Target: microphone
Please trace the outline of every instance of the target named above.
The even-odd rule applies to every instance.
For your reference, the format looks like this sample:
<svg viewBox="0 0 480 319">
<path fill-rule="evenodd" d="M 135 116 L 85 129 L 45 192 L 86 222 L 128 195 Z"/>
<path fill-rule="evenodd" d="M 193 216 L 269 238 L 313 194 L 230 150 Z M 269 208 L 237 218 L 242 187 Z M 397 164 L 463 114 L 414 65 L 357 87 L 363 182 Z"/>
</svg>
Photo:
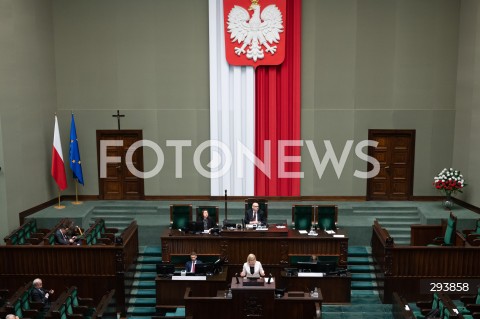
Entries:
<svg viewBox="0 0 480 319">
<path fill-rule="evenodd" d="M 239 282 L 238 273 L 235 273 L 236 281 L 237 284 L 241 283 Z"/>
<path fill-rule="evenodd" d="M 272 275 L 273 274 L 269 273 L 269 277 L 267 283 L 268 284 L 270 284 L 271 283 Z"/>
</svg>

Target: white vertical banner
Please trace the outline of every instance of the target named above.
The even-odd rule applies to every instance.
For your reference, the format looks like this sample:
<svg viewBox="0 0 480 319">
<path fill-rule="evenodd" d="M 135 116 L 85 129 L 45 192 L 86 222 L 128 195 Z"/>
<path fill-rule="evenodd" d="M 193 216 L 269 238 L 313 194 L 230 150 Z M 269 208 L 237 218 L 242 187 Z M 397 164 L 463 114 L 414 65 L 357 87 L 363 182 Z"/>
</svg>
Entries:
<svg viewBox="0 0 480 319">
<path fill-rule="evenodd" d="M 231 196 L 249 196 L 254 195 L 254 166 L 252 162 L 243 158 L 239 162 L 238 143 L 241 143 L 253 153 L 255 152 L 254 144 L 255 136 L 255 114 L 254 110 L 255 96 L 255 72 L 253 67 L 237 66 L 230 66 L 227 62 L 225 56 L 223 0 L 209 0 L 209 19 L 210 105 L 210 139 L 219 141 L 227 146 L 233 159 L 230 169 L 224 175 L 211 178 L 211 196 L 223 196 L 226 189 Z M 220 171 L 225 163 L 225 158 L 219 150 L 212 147 L 210 152 L 212 168 L 217 167 Z"/>
</svg>

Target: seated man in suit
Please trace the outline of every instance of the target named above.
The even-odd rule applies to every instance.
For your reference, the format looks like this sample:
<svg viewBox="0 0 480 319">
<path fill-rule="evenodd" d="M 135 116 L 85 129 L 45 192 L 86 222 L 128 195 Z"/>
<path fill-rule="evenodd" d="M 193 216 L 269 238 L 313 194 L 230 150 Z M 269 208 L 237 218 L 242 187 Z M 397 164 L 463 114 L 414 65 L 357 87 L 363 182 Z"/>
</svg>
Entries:
<svg viewBox="0 0 480 319">
<path fill-rule="evenodd" d="M 50 289 L 50 290 L 43 289 L 43 284 L 41 279 L 40 278 L 36 278 L 33 282 L 33 288 L 30 293 L 30 297 L 31 301 L 36 302 L 41 302 L 43 305 L 42 312 L 46 313 L 50 307 L 50 299 L 49 301 L 50 296 L 54 293 L 54 290 Z"/>
<path fill-rule="evenodd" d="M 55 243 L 61 245 L 69 245 L 74 244 L 75 240 L 76 240 L 76 236 L 74 236 L 70 238 L 67 236 L 67 232 L 69 227 L 66 225 L 64 224 L 60 226 L 55 233 Z"/>
<path fill-rule="evenodd" d="M 196 264 L 200 264 L 202 263 L 201 261 L 197 259 L 197 255 L 196 252 L 191 252 L 190 254 L 190 258 L 191 260 L 186 262 L 185 267 L 186 272 L 195 273 L 195 266 Z"/>
<path fill-rule="evenodd" d="M 245 212 L 245 219 L 244 217 L 245 224 L 266 224 L 266 220 L 265 213 L 261 210 L 259 209 L 259 205 L 257 202 L 253 202 L 255 203 L 252 203 L 252 208 Z"/>
<path fill-rule="evenodd" d="M 202 212 L 202 218 L 203 226 L 204 230 L 209 230 L 215 227 L 216 225 L 213 219 L 210 217 L 209 216 L 208 210 L 204 209 Z"/>
</svg>

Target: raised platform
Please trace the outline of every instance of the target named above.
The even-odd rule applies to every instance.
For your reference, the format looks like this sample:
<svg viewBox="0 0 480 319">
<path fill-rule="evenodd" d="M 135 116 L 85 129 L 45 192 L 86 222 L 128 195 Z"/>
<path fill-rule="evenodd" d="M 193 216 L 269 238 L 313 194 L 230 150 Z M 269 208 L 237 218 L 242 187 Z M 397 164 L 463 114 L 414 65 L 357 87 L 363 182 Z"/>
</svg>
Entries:
<svg viewBox="0 0 480 319">
<path fill-rule="evenodd" d="M 108 226 L 121 228 L 132 220 L 136 219 L 139 227 L 139 240 L 141 245 L 160 245 L 160 234 L 169 224 L 169 205 L 185 203 L 192 204 L 194 208 L 200 205 L 217 205 L 220 209 L 220 221 L 225 218 L 225 205 L 223 201 L 87 201 L 80 205 L 74 205 L 70 202 L 66 201 L 61 203 L 67 207 L 61 210 L 49 207 L 28 217 L 37 219 L 37 225 L 41 228 L 48 228 L 53 226 L 62 218 L 70 218 L 78 225 L 85 227 L 96 218 L 105 218 Z M 326 201 L 281 202 L 269 201 L 269 218 L 276 220 L 286 220 L 291 224 L 291 208 L 293 204 L 309 204 L 316 205 L 335 204 L 339 206 L 338 227 L 346 229 L 349 235 L 350 243 L 357 245 L 369 245 L 372 224 L 374 219 L 379 216 L 398 217 L 407 212 L 418 212 L 418 221 L 422 224 L 438 224 L 440 219 L 448 217 L 449 211 L 445 210 L 440 201 L 431 202 L 395 201 L 334 202 Z M 480 218 L 479 215 L 455 204 L 452 211 L 458 218 L 458 229 L 470 229 L 474 227 L 476 219 Z M 244 213 L 244 202 L 228 202 L 228 220 L 240 221 Z"/>
</svg>

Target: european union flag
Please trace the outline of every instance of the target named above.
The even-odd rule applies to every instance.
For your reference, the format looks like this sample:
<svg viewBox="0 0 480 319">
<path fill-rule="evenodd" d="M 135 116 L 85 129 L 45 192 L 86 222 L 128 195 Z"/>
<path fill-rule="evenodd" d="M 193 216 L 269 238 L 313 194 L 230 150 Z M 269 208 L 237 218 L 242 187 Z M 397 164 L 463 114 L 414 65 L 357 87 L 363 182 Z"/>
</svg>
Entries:
<svg viewBox="0 0 480 319">
<path fill-rule="evenodd" d="M 69 158 L 70 162 L 70 166 L 73 173 L 73 177 L 77 179 L 80 184 L 84 185 L 81 163 L 79 150 L 75 124 L 73 112 L 72 114 L 71 120 L 70 141 Z"/>
</svg>

